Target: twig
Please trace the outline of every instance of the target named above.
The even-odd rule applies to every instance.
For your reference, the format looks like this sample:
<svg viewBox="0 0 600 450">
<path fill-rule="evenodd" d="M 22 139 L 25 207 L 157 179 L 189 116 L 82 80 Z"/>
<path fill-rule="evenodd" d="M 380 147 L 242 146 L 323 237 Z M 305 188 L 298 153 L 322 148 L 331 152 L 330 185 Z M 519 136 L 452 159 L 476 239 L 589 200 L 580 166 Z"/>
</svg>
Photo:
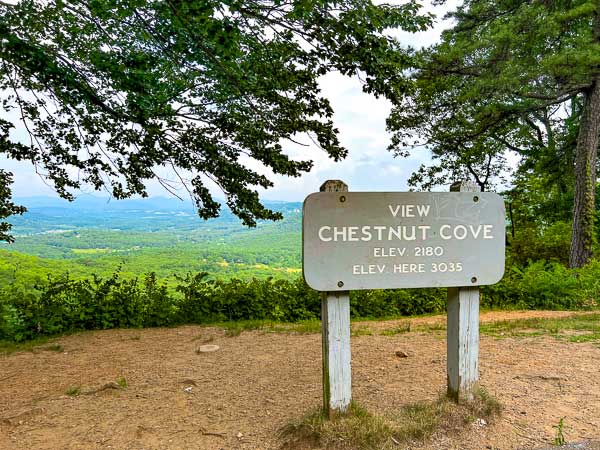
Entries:
<svg viewBox="0 0 600 450">
<path fill-rule="evenodd" d="M 87 391 L 80 393 L 83 395 L 90 395 L 109 389 L 123 390 L 123 388 L 115 382 L 109 382 L 98 388 Z"/>
<path fill-rule="evenodd" d="M 199 429 L 201 430 L 199 430 L 202 435 L 209 436 L 215 436 L 223 438 L 226 438 L 226 434 L 224 433 L 213 432 L 207 431 L 202 428 Z"/>
<path fill-rule="evenodd" d="M 13 377 L 17 375 L 16 371 L 15 373 L 13 373 L 9 375 L 2 378 L 0 378 L 0 382 L 4 381 Z"/>
<path fill-rule="evenodd" d="M 535 379 L 539 379 L 547 381 L 559 381 L 564 380 L 564 378 L 559 376 L 541 375 L 518 375 L 513 378 L 516 379 L 528 379 L 530 380 Z"/>
</svg>

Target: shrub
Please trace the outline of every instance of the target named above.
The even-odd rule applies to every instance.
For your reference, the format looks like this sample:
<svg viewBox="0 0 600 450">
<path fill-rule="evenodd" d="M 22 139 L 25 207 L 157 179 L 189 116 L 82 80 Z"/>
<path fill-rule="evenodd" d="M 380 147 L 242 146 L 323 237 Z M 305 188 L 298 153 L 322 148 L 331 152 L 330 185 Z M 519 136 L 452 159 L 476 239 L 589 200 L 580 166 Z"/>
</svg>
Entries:
<svg viewBox="0 0 600 450">
<path fill-rule="evenodd" d="M 236 279 L 226 281 L 209 279 L 207 273 L 190 274 L 176 278 L 178 283 L 173 293 L 151 272 L 141 279 L 123 280 L 118 270 L 111 277 L 104 279 L 94 275 L 89 279 L 74 280 L 68 274 L 55 278 L 50 277 L 30 291 L 11 283 L 0 291 L 0 339 L 22 340 L 31 339 L 39 335 L 49 335 L 87 329 L 100 329 L 123 327 L 169 326 L 186 323 L 207 323 L 244 320 L 268 320 L 290 322 L 319 319 L 321 306 L 320 294 L 308 287 L 302 279 L 290 281 L 273 279 L 244 281 Z M 597 307 L 600 294 L 600 261 L 595 261 L 578 270 L 570 270 L 555 262 L 538 261 L 525 266 L 514 265 L 507 267 L 505 277 L 496 285 L 482 287 L 482 306 L 490 308 L 567 309 Z M 446 290 L 437 288 L 418 289 L 353 291 L 350 297 L 351 316 L 355 318 L 376 318 L 442 312 L 446 309 Z"/>
<path fill-rule="evenodd" d="M 356 318 L 371 318 L 415 315 L 436 312 L 440 312 L 445 310 L 446 298 L 446 291 L 442 289 L 429 288 L 427 289 L 408 289 L 386 290 L 377 290 L 355 291 L 351 292 L 351 315 Z"/>
<path fill-rule="evenodd" d="M 491 308 L 505 309 L 509 308 L 530 309 L 571 309 L 584 307 L 584 298 L 590 293 L 588 288 L 584 288 L 578 279 L 579 271 L 568 269 L 557 263 L 551 263 L 543 261 L 538 261 L 524 268 L 514 265 L 507 268 L 504 278 L 498 284 L 482 287 L 482 305 Z M 587 278 L 600 277 L 600 266 L 596 262 L 595 267 L 589 267 L 582 269 Z M 598 294 L 598 281 L 594 292 Z"/>
<path fill-rule="evenodd" d="M 514 238 L 510 239 L 508 248 L 511 261 L 521 266 L 526 265 L 533 261 L 547 261 L 556 262 L 567 265 L 569 261 L 569 254 L 571 234 L 571 224 L 567 222 L 562 222 L 558 221 L 543 229 L 535 228 L 526 228 L 517 232 Z"/>
</svg>

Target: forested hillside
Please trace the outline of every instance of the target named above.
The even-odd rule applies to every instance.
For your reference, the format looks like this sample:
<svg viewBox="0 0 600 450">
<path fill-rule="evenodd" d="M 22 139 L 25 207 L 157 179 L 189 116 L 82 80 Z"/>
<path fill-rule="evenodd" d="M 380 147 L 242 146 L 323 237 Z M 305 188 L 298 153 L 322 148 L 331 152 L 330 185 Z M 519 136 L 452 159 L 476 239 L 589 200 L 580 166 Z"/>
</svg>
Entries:
<svg viewBox="0 0 600 450">
<path fill-rule="evenodd" d="M 162 279 L 189 272 L 206 272 L 213 277 L 225 278 L 236 277 L 247 279 L 253 277 L 296 278 L 300 272 L 301 244 L 300 230 L 302 205 L 298 203 L 273 203 L 268 206 L 284 214 L 284 219 L 276 222 L 259 222 L 255 228 L 247 228 L 228 210 L 224 210 L 219 218 L 206 221 L 195 215 L 191 206 L 174 199 L 131 200 L 118 202 L 87 196 L 72 203 L 45 197 L 19 199 L 29 208 L 26 214 L 12 218 L 16 242 L 0 244 L 0 283 L 15 282 L 30 286 L 36 281 L 45 279 L 47 274 L 58 275 L 68 271 L 73 277 L 85 277 L 94 274 L 106 277 L 119 268 L 124 277 L 137 276 L 153 271 Z"/>
</svg>

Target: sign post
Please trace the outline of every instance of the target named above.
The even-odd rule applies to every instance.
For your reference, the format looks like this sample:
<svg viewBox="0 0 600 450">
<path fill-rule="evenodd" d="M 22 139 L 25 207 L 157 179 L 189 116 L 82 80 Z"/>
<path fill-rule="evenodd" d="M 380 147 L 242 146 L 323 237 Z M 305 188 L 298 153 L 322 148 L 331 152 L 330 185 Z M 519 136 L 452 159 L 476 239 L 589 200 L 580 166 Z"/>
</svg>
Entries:
<svg viewBox="0 0 600 450">
<path fill-rule="evenodd" d="M 342 413 L 348 410 L 351 400 L 351 362 L 350 339 L 350 305 L 349 292 L 344 290 L 336 292 L 329 292 L 325 291 L 321 293 L 322 339 L 323 393 L 324 411 L 330 416 L 336 413 Z M 348 192 L 348 186 L 340 180 L 328 180 L 320 188 L 320 192 Z M 337 286 L 343 288 L 343 282 Z"/>
<path fill-rule="evenodd" d="M 454 287 L 448 288 L 447 299 L 447 390 L 448 396 L 457 402 L 472 400 L 479 378 L 478 366 L 479 344 L 479 304 L 480 300 L 478 287 L 468 286 L 464 287 Z M 451 185 L 450 192 L 479 192 L 480 188 L 474 183 L 466 181 L 460 181 Z"/>
</svg>

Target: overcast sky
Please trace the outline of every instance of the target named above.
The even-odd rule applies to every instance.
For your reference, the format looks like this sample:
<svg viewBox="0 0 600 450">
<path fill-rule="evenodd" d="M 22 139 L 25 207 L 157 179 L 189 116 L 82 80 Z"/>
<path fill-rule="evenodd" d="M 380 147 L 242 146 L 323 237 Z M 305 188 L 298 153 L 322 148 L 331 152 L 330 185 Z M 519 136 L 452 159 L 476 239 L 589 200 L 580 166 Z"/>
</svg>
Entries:
<svg viewBox="0 0 600 450">
<path fill-rule="evenodd" d="M 429 152 L 425 149 L 414 150 L 409 158 L 394 158 L 392 154 L 386 150 L 391 136 L 385 131 L 385 121 L 390 111 L 390 103 L 383 99 L 377 99 L 362 92 L 360 80 L 333 73 L 323 77 L 320 84 L 324 95 L 329 99 L 335 112 L 334 119 L 335 126 L 339 129 L 341 142 L 349 151 L 349 155 L 344 161 L 336 163 L 325 156 L 324 152 L 314 147 L 288 148 L 290 155 L 315 160 L 315 165 L 312 171 L 299 178 L 271 177 L 275 182 L 274 188 L 260 191 L 263 199 L 274 200 L 301 201 L 310 193 L 316 191 L 322 182 L 328 179 L 342 179 L 348 184 L 351 190 L 370 191 L 400 191 L 407 190 L 407 179 L 421 163 L 429 160 Z M 0 165 L 14 174 L 13 196 L 18 197 L 45 195 L 55 195 L 53 190 L 36 174 L 30 164 L 13 161 L 0 156 Z M 442 8 L 427 8 L 438 16 L 435 28 L 422 33 L 412 34 L 401 32 L 393 33 L 403 44 L 417 47 L 429 45 L 436 42 L 439 38 L 441 31 L 450 25 L 440 19 L 447 10 L 455 7 L 457 0 L 451 0 Z M 170 195 L 155 182 L 150 182 L 149 187 L 149 195 L 166 197 Z M 216 197 L 222 197 L 220 192 L 214 191 Z M 90 188 L 85 192 L 93 192 Z"/>
</svg>

